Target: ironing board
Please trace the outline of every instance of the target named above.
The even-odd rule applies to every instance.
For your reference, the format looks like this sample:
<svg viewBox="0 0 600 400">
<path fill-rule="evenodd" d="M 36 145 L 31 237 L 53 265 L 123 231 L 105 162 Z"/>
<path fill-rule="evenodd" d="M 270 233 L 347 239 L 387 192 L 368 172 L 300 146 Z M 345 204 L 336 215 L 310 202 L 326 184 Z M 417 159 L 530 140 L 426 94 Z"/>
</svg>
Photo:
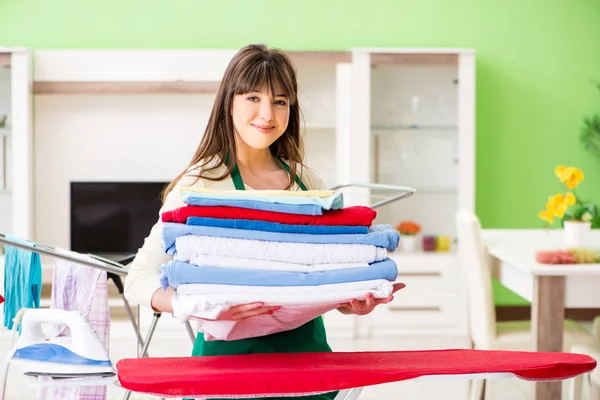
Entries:
<svg viewBox="0 0 600 400">
<path fill-rule="evenodd" d="M 553 353 L 455 349 L 445 350 L 361 352 L 253 354 L 247 355 L 122 359 L 116 364 L 120 386 L 128 390 L 165 397 L 248 397 L 295 396 L 340 391 L 336 399 L 356 399 L 362 387 L 412 379 L 435 378 L 446 376 L 469 379 L 482 374 L 486 378 L 513 376 L 524 380 L 563 380 L 594 370 L 597 361 L 586 355 L 567 353 Z"/>
</svg>

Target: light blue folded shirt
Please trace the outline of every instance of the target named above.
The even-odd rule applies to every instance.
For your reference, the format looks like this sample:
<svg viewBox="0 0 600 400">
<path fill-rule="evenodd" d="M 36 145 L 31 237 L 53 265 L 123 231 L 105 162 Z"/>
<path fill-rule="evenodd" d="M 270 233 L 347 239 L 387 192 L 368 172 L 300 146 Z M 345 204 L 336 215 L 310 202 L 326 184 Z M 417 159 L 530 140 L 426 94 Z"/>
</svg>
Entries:
<svg viewBox="0 0 600 400">
<path fill-rule="evenodd" d="M 244 194 L 240 190 L 240 194 L 212 193 L 207 193 L 183 190 L 182 193 L 182 200 L 187 203 L 188 199 L 195 198 L 225 200 L 246 200 L 256 202 L 261 202 L 277 204 L 298 205 L 315 205 L 327 210 L 337 210 L 343 208 L 343 194 L 340 192 L 336 192 L 332 195 L 328 197 L 308 196 L 256 196 Z"/>
<path fill-rule="evenodd" d="M 193 265 L 182 261 L 173 261 L 161 266 L 161 284 L 164 291 L 169 286 L 176 288 L 182 284 L 211 284 L 257 286 L 312 286 L 383 279 L 390 281 L 395 281 L 398 275 L 397 266 L 393 260 L 389 258 L 372 264 L 367 267 L 325 271 L 297 272 L 266 270 L 229 268 Z"/>
<path fill-rule="evenodd" d="M 292 214 L 309 215 L 323 215 L 323 208 L 320 206 L 312 204 L 288 204 L 272 203 L 257 201 L 245 200 L 214 199 L 195 197 L 190 197 L 185 200 L 186 205 L 197 206 L 226 206 L 277 212 Z"/>
<path fill-rule="evenodd" d="M 278 242 L 312 243 L 323 244 L 359 244 L 372 245 L 393 251 L 397 248 L 400 237 L 398 232 L 392 228 L 390 224 L 372 225 L 368 233 L 364 234 L 334 234 L 330 235 L 274 232 L 258 231 L 205 226 L 190 225 L 168 222 L 164 222 L 162 232 L 162 242 L 163 250 L 168 254 L 176 254 L 175 242 L 176 238 L 185 235 L 195 235 L 267 241 Z"/>
</svg>

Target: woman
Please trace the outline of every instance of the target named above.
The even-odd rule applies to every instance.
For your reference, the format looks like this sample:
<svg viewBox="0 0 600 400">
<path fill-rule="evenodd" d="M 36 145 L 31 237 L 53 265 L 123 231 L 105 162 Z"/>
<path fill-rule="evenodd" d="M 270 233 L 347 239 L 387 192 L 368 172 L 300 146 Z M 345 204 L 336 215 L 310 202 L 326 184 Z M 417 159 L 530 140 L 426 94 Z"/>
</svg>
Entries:
<svg viewBox="0 0 600 400">
<path fill-rule="evenodd" d="M 201 187 L 220 190 L 261 190 L 265 189 L 306 190 L 325 189 L 323 181 L 303 164 L 303 148 L 300 130 L 300 108 L 298 103 L 296 73 L 293 64 L 284 53 L 258 45 L 250 45 L 240 50 L 229 63 L 218 91 L 205 133 L 189 166 L 166 188 L 161 213 L 184 205 L 180 199 L 180 186 Z M 203 335 L 197 335 L 192 355 L 224 355 L 275 352 L 319 352 L 330 351 L 321 317 L 293 330 L 260 337 L 231 341 L 204 341 Z M 147 306 L 157 311 L 172 313 L 171 297 L 176 290 L 169 288 L 163 292 L 159 279 L 160 266 L 169 262 L 170 257 L 164 254 L 160 244 L 162 224 L 159 219 L 132 264 L 126 280 L 125 295 L 130 302 Z M 271 312 L 278 307 L 266 307 L 259 303 L 235 306 L 219 315 L 218 320 L 239 320 Z M 369 297 L 364 301 L 352 301 L 339 307 L 339 311 L 346 314 L 368 314 L 378 304 L 390 302 L 390 298 L 377 300 Z M 323 395 L 311 396 L 306 399 L 332 399 L 336 393 Z M 403 285 L 396 284 L 394 291 Z"/>
</svg>

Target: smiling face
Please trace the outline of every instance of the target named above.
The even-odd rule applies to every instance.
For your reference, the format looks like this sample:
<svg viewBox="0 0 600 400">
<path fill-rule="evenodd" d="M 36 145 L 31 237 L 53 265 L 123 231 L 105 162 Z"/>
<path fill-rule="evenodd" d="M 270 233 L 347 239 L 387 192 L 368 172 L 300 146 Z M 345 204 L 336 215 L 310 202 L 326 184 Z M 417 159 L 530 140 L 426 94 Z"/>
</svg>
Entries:
<svg viewBox="0 0 600 400">
<path fill-rule="evenodd" d="M 246 145 L 254 149 L 265 149 L 272 145 L 277 139 L 283 135 L 288 126 L 290 111 L 289 100 L 280 87 L 276 84 L 274 94 L 268 87 L 258 88 L 248 93 L 235 95 L 233 100 L 232 109 L 232 116 L 233 122 L 238 138 Z"/>
</svg>

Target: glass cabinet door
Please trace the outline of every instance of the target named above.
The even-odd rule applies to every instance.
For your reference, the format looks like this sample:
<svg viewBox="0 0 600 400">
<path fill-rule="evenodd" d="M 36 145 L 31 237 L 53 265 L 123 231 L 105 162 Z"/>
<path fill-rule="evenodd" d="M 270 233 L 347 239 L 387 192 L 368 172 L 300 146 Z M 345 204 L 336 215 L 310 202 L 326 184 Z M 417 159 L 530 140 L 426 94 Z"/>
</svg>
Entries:
<svg viewBox="0 0 600 400">
<path fill-rule="evenodd" d="M 413 187 L 418 191 L 411 197 L 381 208 L 378 212 L 378 222 L 396 225 L 403 221 L 410 220 L 422 226 L 422 235 L 455 236 L 454 217 L 457 207 L 458 179 L 458 66 L 456 61 L 441 65 L 413 65 L 409 63 L 374 65 L 371 71 L 371 128 L 370 132 L 373 181 L 377 183 Z"/>
</svg>

